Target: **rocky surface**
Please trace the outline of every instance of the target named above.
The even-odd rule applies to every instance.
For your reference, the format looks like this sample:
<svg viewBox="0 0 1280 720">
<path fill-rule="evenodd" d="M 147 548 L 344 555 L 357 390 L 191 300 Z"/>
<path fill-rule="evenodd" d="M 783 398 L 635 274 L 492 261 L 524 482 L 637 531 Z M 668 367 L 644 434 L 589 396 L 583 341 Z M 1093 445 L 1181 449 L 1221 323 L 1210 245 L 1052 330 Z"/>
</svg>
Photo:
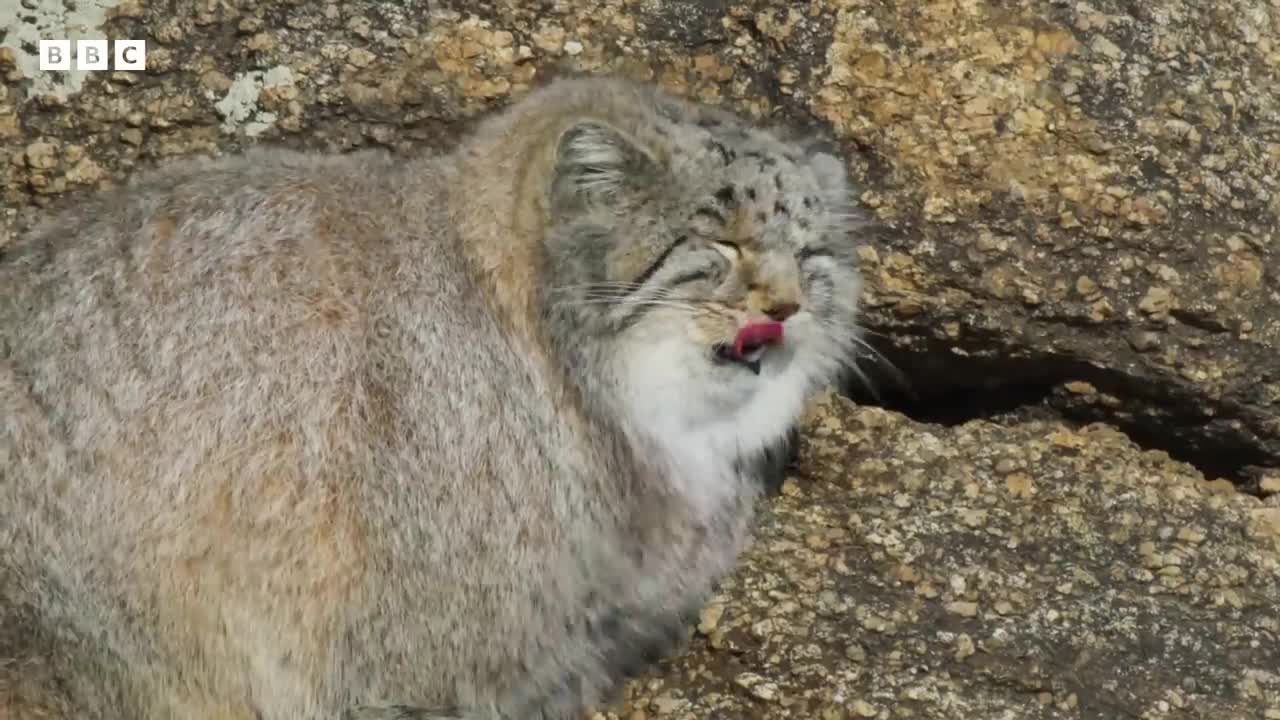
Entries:
<svg viewBox="0 0 1280 720">
<path fill-rule="evenodd" d="M 864 0 L 537 0 L 431 2 L 235 0 L 17 0 L 0 3 L 0 248 L 38 216 L 173 155 L 230 152 L 259 141 L 335 151 L 376 144 L 406 153 L 447 145 L 468 120 L 560 72 L 606 72 L 656 80 L 671 91 L 830 133 L 844 149 L 878 233 L 859 249 L 866 269 L 869 336 L 904 378 L 867 359 L 887 411 L 831 401 L 819 407 L 792 482 L 774 503 L 753 552 L 705 618 L 690 655 L 630 689 L 621 717 L 940 718 L 1133 717 L 1280 718 L 1276 513 L 1280 512 L 1280 249 L 1280 6 L 1275 0 L 889 3 Z M 41 73 L 32 54 L 36 39 L 76 36 L 147 39 L 147 73 Z"/>
<path fill-rule="evenodd" d="M 955 428 L 928 427 L 879 408 L 860 408 L 838 395 L 815 404 L 807 421 L 796 472 L 783 486 L 739 571 L 703 613 L 690 653 L 628 689 L 626 703 L 601 717 L 637 720 L 644 718 L 994 718 L 1280 718 L 1280 505 L 1208 484 L 1196 470 L 1157 451 L 1143 451 L 1110 426 L 1031 421 L 1010 427 L 977 420 Z"/>
</svg>

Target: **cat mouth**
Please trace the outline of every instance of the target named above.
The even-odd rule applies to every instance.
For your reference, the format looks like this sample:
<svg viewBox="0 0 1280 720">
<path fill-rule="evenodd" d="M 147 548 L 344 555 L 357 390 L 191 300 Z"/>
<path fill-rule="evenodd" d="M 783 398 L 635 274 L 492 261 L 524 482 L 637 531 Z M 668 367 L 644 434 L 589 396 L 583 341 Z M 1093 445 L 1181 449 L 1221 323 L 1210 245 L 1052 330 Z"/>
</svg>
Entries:
<svg viewBox="0 0 1280 720">
<path fill-rule="evenodd" d="M 780 342 L 783 338 L 783 323 L 771 320 L 750 323 L 740 328 L 732 343 L 717 343 L 713 349 L 715 357 L 719 362 L 737 364 L 749 370 L 756 375 L 760 374 L 762 357 L 770 345 Z"/>
</svg>

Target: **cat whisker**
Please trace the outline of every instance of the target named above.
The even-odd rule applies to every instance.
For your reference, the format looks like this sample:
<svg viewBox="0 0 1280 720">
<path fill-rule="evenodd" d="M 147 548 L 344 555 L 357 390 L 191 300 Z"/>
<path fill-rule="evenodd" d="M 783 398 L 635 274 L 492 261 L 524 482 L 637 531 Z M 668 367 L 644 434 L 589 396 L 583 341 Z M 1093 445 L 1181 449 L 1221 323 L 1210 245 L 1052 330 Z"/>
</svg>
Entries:
<svg viewBox="0 0 1280 720">
<path fill-rule="evenodd" d="M 555 286 L 551 287 L 547 291 L 549 295 L 567 294 L 578 292 L 633 292 L 641 286 L 632 282 L 601 282 L 599 283 L 589 283 Z"/>
<path fill-rule="evenodd" d="M 699 310 L 697 306 L 682 302 L 658 299 L 626 299 L 620 300 L 616 298 L 586 298 L 557 304 L 560 307 L 613 306 L 621 308 L 625 307 L 629 308 L 649 306 L 654 307 L 665 307 L 690 311 Z"/>
</svg>

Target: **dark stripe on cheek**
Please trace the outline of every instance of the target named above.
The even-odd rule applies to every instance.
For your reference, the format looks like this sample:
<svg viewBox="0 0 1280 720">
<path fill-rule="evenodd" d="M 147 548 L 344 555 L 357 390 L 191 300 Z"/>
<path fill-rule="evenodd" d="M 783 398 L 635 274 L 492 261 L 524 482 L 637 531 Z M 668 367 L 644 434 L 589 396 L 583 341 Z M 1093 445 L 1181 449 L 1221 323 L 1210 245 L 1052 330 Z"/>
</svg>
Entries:
<svg viewBox="0 0 1280 720">
<path fill-rule="evenodd" d="M 823 248 L 809 247 L 805 247 L 798 251 L 795 256 L 798 262 L 802 262 L 807 259 L 815 257 L 832 257 L 831 252 Z"/>
<path fill-rule="evenodd" d="M 680 236 L 673 242 L 656 258 L 654 262 L 639 275 L 633 282 L 632 291 L 627 294 L 632 294 L 642 289 L 643 287 L 661 267 L 675 250 L 687 241 L 687 236 Z"/>
<path fill-rule="evenodd" d="M 627 296 L 639 292 L 647 281 L 658 271 L 674 250 L 687 241 L 687 237 L 681 236 L 669 246 L 655 261 L 649 268 L 637 278 Z M 617 330 L 620 332 L 626 330 L 657 305 L 642 299 L 634 304 L 628 303 L 621 303 L 627 309 L 619 321 Z M 666 284 L 668 288 L 710 276 L 705 270 L 686 272 L 678 276 Z"/>
<path fill-rule="evenodd" d="M 710 279 L 711 275 L 707 270 L 696 270 L 684 273 L 672 279 L 667 283 L 667 287 L 676 287 L 688 283 L 700 280 Z"/>
<path fill-rule="evenodd" d="M 712 208 L 706 207 L 702 207 L 695 211 L 694 215 L 706 217 L 716 222 L 721 225 L 726 225 L 726 218 L 718 211 Z"/>
</svg>

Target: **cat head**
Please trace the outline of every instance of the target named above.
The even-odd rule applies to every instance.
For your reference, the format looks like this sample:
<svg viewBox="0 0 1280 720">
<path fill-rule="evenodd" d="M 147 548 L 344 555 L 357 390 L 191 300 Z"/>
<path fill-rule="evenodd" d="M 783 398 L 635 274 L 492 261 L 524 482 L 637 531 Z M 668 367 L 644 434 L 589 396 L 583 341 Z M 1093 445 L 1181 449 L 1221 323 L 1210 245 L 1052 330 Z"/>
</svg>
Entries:
<svg viewBox="0 0 1280 720">
<path fill-rule="evenodd" d="M 548 257 L 543 312 L 565 355 L 603 366 L 635 421 L 671 432 L 696 432 L 700 427 L 753 422 L 762 436 L 786 430 L 816 387 L 831 382 L 850 361 L 859 336 L 856 321 L 861 284 L 852 234 L 859 228 L 844 163 L 824 150 L 785 140 L 720 111 L 654 94 L 644 116 L 573 119 L 558 132 L 546 206 L 550 224 L 544 240 Z"/>
</svg>

